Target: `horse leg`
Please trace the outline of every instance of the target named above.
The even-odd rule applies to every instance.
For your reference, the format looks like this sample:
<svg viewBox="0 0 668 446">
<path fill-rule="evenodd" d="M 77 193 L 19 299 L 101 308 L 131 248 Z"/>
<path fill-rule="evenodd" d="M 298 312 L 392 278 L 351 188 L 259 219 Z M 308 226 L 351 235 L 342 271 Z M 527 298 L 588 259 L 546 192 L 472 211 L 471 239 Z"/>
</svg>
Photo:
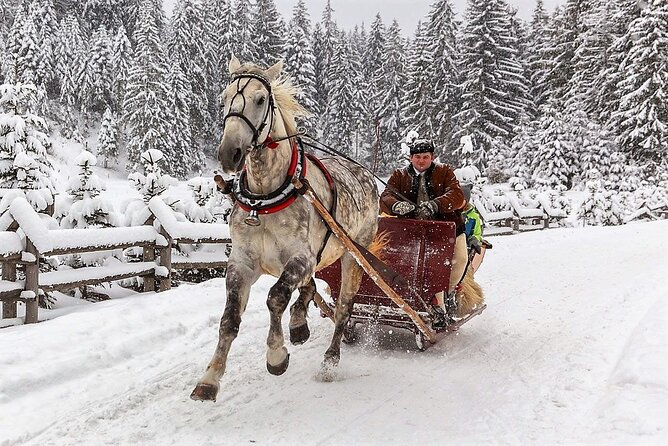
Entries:
<svg viewBox="0 0 668 446">
<path fill-rule="evenodd" d="M 316 290 L 315 282 L 312 277 L 307 284 L 299 288 L 300 293 L 298 298 L 290 308 L 290 314 L 291 316 L 289 325 L 290 335 L 290 340 L 293 345 L 303 344 L 310 338 L 310 332 L 306 318 L 308 310 L 308 304 L 313 300 Z"/>
<path fill-rule="evenodd" d="M 289 364 L 289 354 L 285 346 L 281 320 L 282 316 L 288 305 L 292 293 L 297 287 L 311 276 L 315 266 L 314 261 L 302 256 L 292 258 L 285 264 L 283 272 L 276 284 L 271 287 L 267 301 L 267 305 L 270 311 L 270 328 L 267 340 L 267 370 L 274 375 L 281 375 L 286 371 Z"/>
<path fill-rule="evenodd" d="M 227 298 L 225 308 L 220 322 L 218 343 L 213 356 L 204 374 L 197 384 L 191 395 L 192 400 L 210 400 L 215 402 L 219 387 L 219 382 L 225 371 L 227 358 L 232 342 L 238 334 L 242 314 L 246 308 L 250 292 L 250 287 L 259 277 L 259 273 L 252 268 L 242 264 L 236 262 L 229 264 L 226 280 Z"/>
<path fill-rule="evenodd" d="M 333 380 L 333 369 L 338 365 L 340 358 L 340 345 L 345 327 L 351 316 L 353 307 L 353 299 L 360 286 L 363 274 L 363 269 L 359 266 L 350 253 L 345 253 L 341 259 L 341 289 L 336 303 L 335 312 L 335 328 L 330 345 L 325 354 L 320 377 L 325 381 L 329 381 Z"/>
</svg>

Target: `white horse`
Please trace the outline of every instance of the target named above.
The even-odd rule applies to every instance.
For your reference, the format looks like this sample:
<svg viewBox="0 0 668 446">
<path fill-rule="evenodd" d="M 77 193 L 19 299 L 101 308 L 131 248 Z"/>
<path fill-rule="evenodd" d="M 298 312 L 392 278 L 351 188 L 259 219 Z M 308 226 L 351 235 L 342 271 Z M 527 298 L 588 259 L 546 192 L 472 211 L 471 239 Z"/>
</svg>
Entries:
<svg viewBox="0 0 668 446">
<path fill-rule="evenodd" d="M 306 156 L 295 138 L 285 138 L 297 134 L 295 117 L 307 113 L 294 99 L 296 90 L 286 78 L 279 78 L 282 68 L 281 61 L 266 70 L 251 64 L 242 64 L 233 56 L 228 66 L 232 79 L 223 95 L 225 116 L 223 137 L 218 150 L 218 158 L 225 172 L 238 174 L 234 184 L 235 205 L 230 218 L 232 245 L 226 278 L 227 300 L 220 324 L 218 344 L 206 371 L 191 394 L 192 399 L 215 401 L 232 342 L 237 336 L 252 284 L 264 273 L 279 278 L 269 291 L 267 301 L 270 317 L 266 359 L 268 372 L 277 375 L 284 373 L 289 365 L 289 353 L 285 346 L 281 320 L 294 290 L 299 289 L 299 297 L 290 309 L 290 339 L 293 344 L 305 343 L 310 334 L 306 320 L 307 306 L 315 292 L 314 272 L 342 257 L 341 290 L 335 311 L 335 327 L 331 343 L 324 356 L 322 379 L 331 379 L 333 369 L 339 362 L 342 333 L 352 311 L 352 299 L 360 286 L 362 270 L 336 237 L 329 237 L 330 231 L 312 205 L 294 189 L 291 180 L 296 177 L 306 180 L 352 239 L 368 248 L 377 232 L 378 190 L 372 174 L 361 166 L 340 157 L 323 158 L 321 162 L 313 157 Z"/>
</svg>

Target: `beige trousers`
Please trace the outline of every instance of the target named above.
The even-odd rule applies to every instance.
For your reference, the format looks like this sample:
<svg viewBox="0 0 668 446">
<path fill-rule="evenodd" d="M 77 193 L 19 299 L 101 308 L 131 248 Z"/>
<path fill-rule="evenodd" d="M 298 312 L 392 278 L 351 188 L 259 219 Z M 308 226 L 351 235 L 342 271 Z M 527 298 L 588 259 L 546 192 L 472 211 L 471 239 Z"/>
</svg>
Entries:
<svg viewBox="0 0 668 446">
<path fill-rule="evenodd" d="M 466 234 L 460 234 L 456 239 L 455 244 L 448 290 L 448 294 L 452 293 L 457 285 L 463 277 L 468 260 L 468 251 L 466 239 Z M 439 305 L 445 310 L 444 296 L 444 292 L 440 292 L 435 294 Z"/>
</svg>

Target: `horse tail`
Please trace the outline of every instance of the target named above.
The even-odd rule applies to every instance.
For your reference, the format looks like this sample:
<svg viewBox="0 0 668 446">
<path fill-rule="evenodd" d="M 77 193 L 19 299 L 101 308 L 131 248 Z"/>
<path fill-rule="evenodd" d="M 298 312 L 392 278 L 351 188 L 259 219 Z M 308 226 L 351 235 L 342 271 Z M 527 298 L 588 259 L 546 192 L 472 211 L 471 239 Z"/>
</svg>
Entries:
<svg viewBox="0 0 668 446">
<path fill-rule="evenodd" d="M 482 305 L 484 301 L 484 294 L 482 288 L 474 280 L 472 268 L 468 267 L 467 270 L 456 295 L 458 309 L 457 307 L 458 316 L 462 317 L 468 314 L 476 308 Z"/>
<path fill-rule="evenodd" d="M 385 247 L 389 244 L 390 240 L 390 236 L 388 231 L 377 232 L 368 249 L 374 256 L 383 261 L 385 260 Z"/>
</svg>

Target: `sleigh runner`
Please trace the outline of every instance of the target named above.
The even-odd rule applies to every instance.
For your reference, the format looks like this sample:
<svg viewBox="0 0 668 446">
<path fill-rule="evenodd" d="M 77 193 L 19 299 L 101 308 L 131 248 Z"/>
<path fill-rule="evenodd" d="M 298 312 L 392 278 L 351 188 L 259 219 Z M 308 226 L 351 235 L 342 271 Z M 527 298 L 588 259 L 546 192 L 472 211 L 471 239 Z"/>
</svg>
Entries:
<svg viewBox="0 0 668 446">
<path fill-rule="evenodd" d="M 380 217 L 378 233 L 385 233 L 388 239 L 380 256 L 393 270 L 390 274 L 386 274 L 392 288 L 403 301 L 400 305 L 387 294 L 369 274 L 364 275 L 360 288 L 354 298 L 352 314 L 344 331 L 344 341 L 348 343 L 354 342 L 356 325 L 372 322 L 412 331 L 415 335 L 417 347 L 422 351 L 449 334 L 456 331 L 465 323 L 485 309 L 486 305 L 480 305 L 461 317 L 456 314 L 446 314 L 453 322 L 443 327 L 433 327 L 432 299 L 435 294 L 447 288 L 449 282 L 452 258 L 454 253 L 455 227 L 454 223 L 448 222 L 402 219 L 387 217 Z M 315 276 L 328 284 L 332 299 L 336 302 L 340 291 L 340 262 L 338 261 L 319 271 Z M 410 315 L 417 315 L 423 323 L 418 322 Z M 400 275 L 392 280 L 394 273 Z"/>
</svg>

